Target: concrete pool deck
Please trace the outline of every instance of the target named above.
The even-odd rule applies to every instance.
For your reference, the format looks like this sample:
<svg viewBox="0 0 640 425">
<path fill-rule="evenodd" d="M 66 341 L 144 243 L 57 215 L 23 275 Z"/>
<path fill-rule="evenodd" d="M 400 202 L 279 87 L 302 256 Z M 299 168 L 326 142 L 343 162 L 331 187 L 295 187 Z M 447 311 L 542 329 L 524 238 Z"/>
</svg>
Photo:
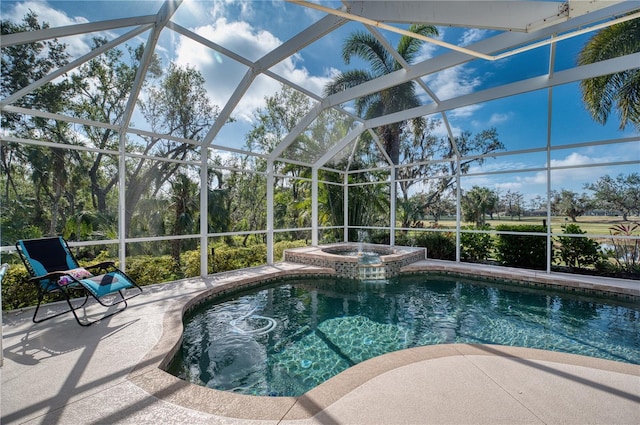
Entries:
<svg viewBox="0 0 640 425">
<path fill-rule="evenodd" d="M 209 291 L 229 291 L 239 281 L 246 287 L 257 281 L 292 274 L 330 274 L 330 270 L 290 263 L 279 264 L 145 287 L 144 294 L 131 300 L 128 310 L 86 328 L 78 326 L 70 313 L 40 324 L 31 323 L 32 309 L 4 313 L 3 330 L 4 361 L 1 370 L 1 424 L 165 424 L 501 424 L 542 424 L 573 423 L 640 424 L 640 366 L 562 353 L 502 346 L 454 344 L 415 348 L 389 354 L 358 364 L 302 396 L 277 398 L 244 396 L 212 390 L 186 383 L 159 369 L 180 338 L 182 312 L 191 300 L 204 297 Z M 612 288 L 624 294 L 640 295 L 640 282 L 555 274 L 541 276 L 581 288 Z M 528 271 L 427 260 L 412 264 L 410 272 L 421 270 L 452 270 L 458 273 L 542 273 Z M 103 311 L 90 306 L 87 310 L 89 315 Z M 62 307 L 57 304 L 45 306 L 49 311 Z"/>
</svg>

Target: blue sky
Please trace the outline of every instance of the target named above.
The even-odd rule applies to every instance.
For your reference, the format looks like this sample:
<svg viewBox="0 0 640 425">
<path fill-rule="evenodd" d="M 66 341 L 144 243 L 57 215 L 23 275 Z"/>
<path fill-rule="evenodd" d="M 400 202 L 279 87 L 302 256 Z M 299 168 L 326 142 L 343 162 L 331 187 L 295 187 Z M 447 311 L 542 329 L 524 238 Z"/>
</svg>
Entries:
<svg viewBox="0 0 640 425">
<path fill-rule="evenodd" d="M 324 13 L 277 1 L 185 1 L 171 20 L 253 61 L 264 55 L 322 17 Z M 501 140 L 510 151 L 545 146 L 547 141 L 547 115 L 548 91 L 544 90 L 463 108 L 447 113 L 454 133 L 466 130 L 477 132 L 490 127 L 496 127 Z M 476 60 L 425 78 L 427 85 L 442 99 L 473 92 L 546 73 L 549 65 L 549 47 L 494 62 Z M 163 2 L 149 0 L 127 1 L 19 1 L 3 0 L 0 4 L 3 19 L 20 20 L 30 8 L 53 27 L 144 14 L 155 14 Z M 157 51 L 166 63 L 170 62 L 197 67 L 206 78 L 209 95 L 213 102 L 222 107 L 246 71 L 245 66 L 165 29 Z M 319 95 L 325 84 L 340 71 L 361 67 L 357 60 L 347 67 L 339 56 L 342 42 L 350 32 L 365 29 L 360 23 L 351 23 L 313 43 L 294 57 L 284 60 L 271 70 Z M 632 126 L 620 131 L 614 115 L 605 126 L 594 123 L 581 102 L 578 83 L 553 89 L 551 140 L 553 146 L 626 137 L 637 135 Z M 546 153 L 528 155 L 507 156 L 487 161 L 482 170 L 514 170 L 511 174 L 464 178 L 463 187 L 479 184 L 494 189 L 519 191 L 529 198 L 544 194 L 546 173 L 521 171 L 528 168 L 545 166 Z M 234 112 L 235 122 L 223 130 L 213 142 L 220 145 L 242 148 L 243 136 L 253 123 L 255 109 L 264 106 L 264 96 L 272 94 L 279 88 L 279 82 L 267 77 L 258 77 Z M 552 164 L 565 166 L 640 159 L 640 143 L 631 143 L 553 151 Z M 613 166 L 554 171 L 553 189 L 567 188 L 581 193 L 584 183 L 592 182 L 602 175 L 634 172 L 639 167 Z M 559 71 L 573 65 L 580 49 L 591 35 L 589 34 L 558 43 L 555 70 Z M 440 39 L 457 45 L 467 45 L 496 33 L 484 30 L 457 28 L 440 28 Z M 87 52 L 91 38 L 84 36 L 59 40 L 66 43 L 76 57 Z M 425 44 L 420 56 L 426 59 L 446 52 L 444 48 Z M 380 30 L 393 46 L 397 43 L 398 34 Z M 123 34 L 125 29 L 105 34 L 110 38 Z M 147 39 L 144 33 L 134 41 L 139 44 Z M 326 2 L 327 6 L 338 7 L 340 2 Z M 438 132 L 445 134 L 443 127 Z"/>
</svg>

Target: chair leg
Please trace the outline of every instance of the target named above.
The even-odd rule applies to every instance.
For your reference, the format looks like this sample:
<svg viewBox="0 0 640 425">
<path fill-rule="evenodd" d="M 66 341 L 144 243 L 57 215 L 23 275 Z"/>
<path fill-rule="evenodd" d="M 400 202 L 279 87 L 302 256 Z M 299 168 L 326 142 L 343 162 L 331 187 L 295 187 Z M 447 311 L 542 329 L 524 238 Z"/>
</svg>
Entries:
<svg viewBox="0 0 640 425">
<path fill-rule="evenodd" d="M 95 323 L 107 318 L 115 315 L 124 311 L 128 306 L 128 305 L 125 298 L 117 303 L 116 303 L 112 305 L 116 305 L 122 303 L 123 303 L 124 307 L 120 308 L 113 312 L 105 315 L 93 321 L 88 321 L 84 324 L 79 321 L 77 322 L 80 323 L 82 327 L 83 326 L 89 326 Z M 76 315 L 76 318 L 78 321 L 77 317 Z M 74 314 L 75 316 L 75 311 Z"/>
<path fill-rule="evenodd" d="M 49 320 L 67 313 L 72 312 L 76 316 L 76 320 L 78 320 L 75 310 L 82 307 L 87 303 L 89 295 L 85 290 L 85 298 L 83 302 L 78 307 L 73 307 L 70 299 L 67 293 L 63 290 L 61 291 L 65 299 L 70 308 L 63 311 L 47 317 L 41 319 L 37 319 L 37 314 L 41 305 L 42 301 L 44 297 L 44 293 L 40 292 L 38 297 L 38 301 L 32 320 L 35 323 L 40 323 Z"/>
<path fill-rule="evenodd" d="M 43 299 L 43 295 L 42 292 L 39 292 L 38 295 L 38 302 L 32 319 L 34 323 L 39 323 L 49 319 L 43 319 L 37 320 L 36 317 L 40 307 L 41 303 Z M 59 314 L 63 314 L 67 312 L 65 311 L 65 312 Z M 51 318 L 58 316 L 56 315 L 57 316 L 52 316 Z"/>
<path fill-rule="evenodd" d="M 125 296 L 122 290 L 118 291 L 121 299 L 118 301 L 108 304 L 103 303 L 98 297 L 92 296 L 98 303 L 105 307 L 111 307 L 119 304 L 123 304 L 123 307 L 113 312 L 103 316 L 98 319 L 92 321 L 88 320 L 85 321 L 81 320 L 76 311 L 78 309 L 84 306 L 87 302 L 89 298 L 90 292 L 85 290 L 85 299 L 79 306 L 74 307 L 66 290 L 61 289 L 61 292 L 70 308 L 50 316 L 48 316 L 42 319 L 37 319 L 37 314 L 45 294 L 41 292 L 39 294 L 38 302 L 32 319 L 34 323 L 40 323 L 70 312 L 72 313 L 75 319 L 80 326 L 88 326 L 119 313 L 125 310 L 128 306 L 127 300 L 141 294 L 142 290 L 138 287 L 141 291 L 128 297 Z"/>
<path fill-rule="evenodd" d="M 125 297 L 123 290 L 119 290 L 118 292 L 121 298 L 122 299 L 109 303 L 105 303 L 99 298 L 93 295 L 92 296 L 95 300 L 103 306 L 105 307 L 109 307 L 114 306 L 121 303 L 125 303 L 125 307 L 126 305 L 126 301 L 139 295 L 142 294 L 142 289 L 139 287 L 137 287 L 138 291 L 132 295 Z M 133 288 L 127 288 L 130 290 Z"/>
<path fill-rule="evenodd" d="M 113 312 L 108 314 L 104 315 L 98 319 L 91 321 L 88 320 L 84 322 L 81 321 L 77 315 L 75 309 L 71 311 L 75 317 L 77 322 L 82 326 L 89 326 L 95 323 L 107 318 L 115 315 L 124 311 L 128 306 L 127 299 L 122 292 L 123 291 L 118 291 L 122 299 L 109 305 L 102 303 L 100 299 L 96 297 L 94 297 L 98 302 L 100 304 L 104 306 L 109 307 L 117 305 L 123 303 L 124 307 L 120 308 Z"/>
</svg>

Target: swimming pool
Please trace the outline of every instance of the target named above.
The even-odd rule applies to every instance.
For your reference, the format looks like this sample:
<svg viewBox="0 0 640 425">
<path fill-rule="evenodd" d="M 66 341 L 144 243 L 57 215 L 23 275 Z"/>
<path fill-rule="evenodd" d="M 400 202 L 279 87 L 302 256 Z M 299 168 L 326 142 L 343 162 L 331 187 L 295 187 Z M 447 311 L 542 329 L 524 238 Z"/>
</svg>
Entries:
<svg viewBox="0 0 640 425">
<path fill-rule="evenodd" d="M 350 280 L 311 278 L 287 280 L 200 305 L 186 316 L 182 346 L 169 369 L 171 373 L 193 383 L 217 389 L 252 395 L 291 396 L 300 395 L 355 364 L 388 352 L 422 345 L 456 343 L 501 344 L 567 352 L 631 363 L 640 364 L 640 310 L 634 307 L 613 304 L 603 299 L 580 298 L 569 294 L 521 288 L 500 283 L 430 275 L 416 275 L 380 282 L 362 282 Z"/>
</svg>

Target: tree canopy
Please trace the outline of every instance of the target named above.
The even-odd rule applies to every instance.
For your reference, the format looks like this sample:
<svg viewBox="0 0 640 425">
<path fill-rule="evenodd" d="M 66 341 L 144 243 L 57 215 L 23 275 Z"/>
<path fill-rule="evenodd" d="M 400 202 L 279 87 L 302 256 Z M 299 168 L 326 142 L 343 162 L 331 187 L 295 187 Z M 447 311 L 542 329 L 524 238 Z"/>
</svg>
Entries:
<svg viewBox="0 0 640 425">
<path fill-rule="evenodd" d="M 343 42 L 342 55 L 344 62 L 348 65 L 353 58 L 358 58 L 368 63 L 369 69 L 347 71 L 337 75 L 334 80 L 325 87 L 325 94 L 330 95 L 403 68 L 403 62 L 411 64 L 419 53 L 423 41 L 413 37 L 405 36 L 401 37 L 396 48 L 397 56 L 388 51 L 382 43 L 369 32 L 354 32 Z M 420 102 L 415 91 L 415 83 L 409 82 L 358 98 L 355 103 L 356 113 L 366 118 L 370 118 L 404 110 L 413 107 L 419 106 Z M 381 138 L 386 151 L 393 164 L 398 164 L 400 156 L 400 139 L 402 131 L 407 128 L 405 121 L 383 126 L 376 131 Z M 437 28 L 427 25 L 411 25 L 408 31 L 423 35 L 437 35 Z M 424 126 L 419 119 L 415 119 L 413 128 L 418 131 Z"/>
<path fill-rule="evenodd" d="M 584 188 L 594 192 L 594 198 L 602 207 L 614 210 L 618 210 L 623 216 L 623 220 L 627 220 L 629 215 L 634 214 L 640 214 L 640 173 L 632 173 L 627 175 L 620 174 L 615 178 L 608 175 L 601 177 L 594 183 L 585 184 Z"/>
<path fill-rule="evenodd" d="M 616 111 L 620 123 L 619 128 L 623 129 L 629 124 L 635 125 L 636 129 L 640 129 L 640 67 L 634 69 L 594 78 L 585 79 L 580 83 L 586 108 L 591 114 L 595 121 L 605 124 L 612 112 Z M 640 19 L 633 19 L 603 29 L 595 33 L 579 54 L 578 63 L 584 65 L 601 61 L 640 51 Z"/>
</svg>

